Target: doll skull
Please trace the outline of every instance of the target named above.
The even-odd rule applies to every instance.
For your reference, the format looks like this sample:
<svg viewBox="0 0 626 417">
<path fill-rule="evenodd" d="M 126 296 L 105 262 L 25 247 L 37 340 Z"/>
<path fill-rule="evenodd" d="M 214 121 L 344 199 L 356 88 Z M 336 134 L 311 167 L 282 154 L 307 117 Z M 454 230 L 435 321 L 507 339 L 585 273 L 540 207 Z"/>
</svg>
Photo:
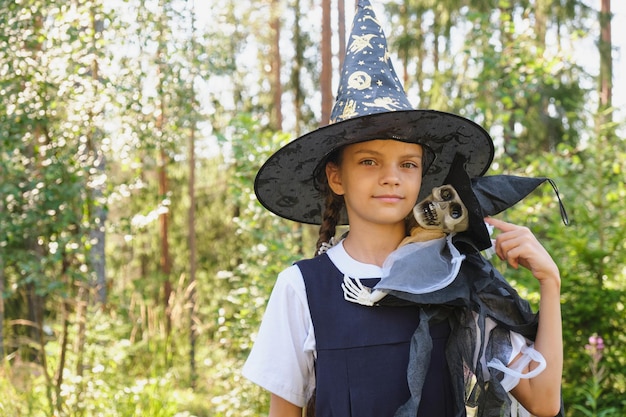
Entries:
<svg viewBox="0 0 626 417">
<path fill-rule="evenodd" d="M 431 194 L 413 207 L 414 216 L 419 225 L 425 229 L 437 229 L 441 230 L 445 233 L 460 232 L 467 230 L 469 223 L 467 210 L 455 189 L 450 185 L 445 185 L 433 188 Z"/>
</svg>

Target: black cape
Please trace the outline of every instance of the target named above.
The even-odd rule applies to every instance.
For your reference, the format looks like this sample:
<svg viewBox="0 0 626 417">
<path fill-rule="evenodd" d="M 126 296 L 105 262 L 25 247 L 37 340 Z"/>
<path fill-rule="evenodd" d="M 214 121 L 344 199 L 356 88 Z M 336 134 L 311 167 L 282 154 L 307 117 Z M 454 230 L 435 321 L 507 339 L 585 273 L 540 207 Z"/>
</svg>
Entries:
<svg viewBox="0 0 626 417">
<path fill-rule="evenodd" d="M 511 416 L 511 400 L 500 383 L 503 373 L 489 367 L 489 375 L 483 375 L 483 367 L 475 362 L 475 357 L 481 358 L 486 349 L 490 356 L 506 356 L 506 352 L 495 352 L 506 348 L 510 330 L 518 333 L 530 340 L 535 341 L 538 325 L 538 313 L 534 313 L 529 303 L 521 297 L 492 264 L 479 253 L 467 253 L 458 274 L 452 283 L 437 291 L 422 294 L 393 290 L 384 290 L 389 293 L 377 304 L 384 305 L 397 305 L 418 304 L 421 308 L 421 322 L 412 339 L 408 375 L 408 381 L 411 392 L 411 399 L 397 410 L 395 417 L 412 417 L 416 415 L 427 370 L 432 346 L 429 331 L 429 325 L 447 319 L 452 330 L 448 342 L 446 353 L 454 386 L 455 403 L 477 408 L 477 417 Z M 411 265 L 417 257 L 406 257 L 395 262 L 389 274 L 391 278 L 398 272 L 405 273 L 418 265 Z M 484 331 L 487 317 L 497 323 L 488 342 L 484 342 L 480 336 Z M 457 416 L 465 416 L 465 409 L 458 409 Z M 564 416 L 562 406 L 558 416 Z"/>
</svg>

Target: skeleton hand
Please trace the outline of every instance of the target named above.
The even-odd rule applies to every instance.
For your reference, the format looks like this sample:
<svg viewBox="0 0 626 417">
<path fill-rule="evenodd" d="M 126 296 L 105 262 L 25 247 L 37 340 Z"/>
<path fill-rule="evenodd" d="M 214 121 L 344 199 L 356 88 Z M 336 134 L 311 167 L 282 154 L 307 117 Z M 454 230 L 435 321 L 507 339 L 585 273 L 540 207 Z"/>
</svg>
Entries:
<svg viewBox="0 0 626 417">
<path fill-rule="evenodd" d="M 372 292 L 371 288 L 364 286 L 358 278 L 353 280 L 346 275 L 344 276 L 342 287 L 344 294 L 344 299 L 350 302 L 367 306 L 372 306 L 386 295 L 386 293 L 382 291 L 376 290 Z"/>
</svg>

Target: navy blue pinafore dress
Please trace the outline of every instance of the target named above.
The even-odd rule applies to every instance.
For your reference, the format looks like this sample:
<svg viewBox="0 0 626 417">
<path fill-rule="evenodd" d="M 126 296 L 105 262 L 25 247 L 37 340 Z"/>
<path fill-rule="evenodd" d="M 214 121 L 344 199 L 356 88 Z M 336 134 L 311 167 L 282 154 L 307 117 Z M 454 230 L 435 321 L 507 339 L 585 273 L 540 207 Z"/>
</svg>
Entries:
<svg viewBox="0 0 626 417">
<path fill-rule="evenodd" d="M 335 266 L 327 255 L 323 254 L 312 259 L 297 262 L 303 276 L 315 334 L 317 355 L 315 366 L 316 378 L 316 417 L 393 417 L 397 409 L 410 398 L 407 380 L 407 369 L 411 337 L 418 326 L 420 313 L 417 306 L 395 307 L 371 307 L 355 304 L 344 300 L 341 285 L 344 276 Z M 453 389 L 445 355 L 445 349 L 450 330 L 447 321 L 429 326 L 433 344 L 430 364 L 422 394 L 422 398 L 417 417 L 454 417 Z M 364 286 L 373 287 L 378 279 L 361 279 Z"/>
</svg>

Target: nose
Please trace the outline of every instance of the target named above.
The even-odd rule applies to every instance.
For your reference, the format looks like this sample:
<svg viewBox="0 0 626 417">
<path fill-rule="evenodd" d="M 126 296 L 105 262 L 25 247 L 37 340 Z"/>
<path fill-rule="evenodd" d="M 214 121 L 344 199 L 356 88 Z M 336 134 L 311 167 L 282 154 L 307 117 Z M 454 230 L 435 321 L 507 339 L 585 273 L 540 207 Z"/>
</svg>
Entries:
<svg viewBox="0 0 626 417">
<path fill-rule="evenodd" d="M 380 180 L 381 185 L 399 185 L 400 181 L 399 168 L 393 165 L 386 165 L 382 167 L 381 173 Z"/>
</svg>

